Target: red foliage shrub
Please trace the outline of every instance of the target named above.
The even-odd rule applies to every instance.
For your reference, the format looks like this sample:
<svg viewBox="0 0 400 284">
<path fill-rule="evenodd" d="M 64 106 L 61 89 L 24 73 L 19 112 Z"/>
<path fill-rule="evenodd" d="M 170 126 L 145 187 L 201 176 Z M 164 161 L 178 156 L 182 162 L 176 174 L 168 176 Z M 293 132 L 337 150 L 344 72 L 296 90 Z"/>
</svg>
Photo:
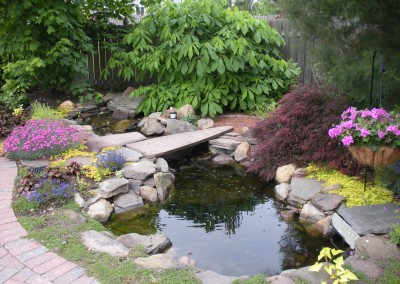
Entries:
<svg viewBox="0 0 400 284">
<path fill-rule="evenodd" d="M 293 162 L 298 166 L 305 166 L 309 163 L 325 164 L 348 174 L 358 174 L 362 166 L 351 158 L 349 151 L 337 141 L 331 139 L 328 135 L 328 129 L 339 122 L 341 113 L 347 108 L 346 102 L 342 98 L 331 95 L 328 91 L 306 86 L 298 86 L 280 100 L 278 108 L 267 118 L 256 124 L 252 130 L 254 137 L 259 139 L 260 143 L 252 148 L 250 156 L 252 160 L 249 170 L 257 173 L 266 180 L 272 180 L 275 176 L 276 168 Z"/>
</svg>

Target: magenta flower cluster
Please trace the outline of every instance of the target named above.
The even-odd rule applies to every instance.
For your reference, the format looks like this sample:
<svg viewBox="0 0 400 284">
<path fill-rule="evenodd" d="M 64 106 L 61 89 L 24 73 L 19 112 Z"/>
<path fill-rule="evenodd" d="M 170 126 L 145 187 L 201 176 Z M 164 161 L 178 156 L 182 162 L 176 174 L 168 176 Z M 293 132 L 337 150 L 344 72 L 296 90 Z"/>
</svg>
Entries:
<svg viewBox="0 0 400 284">
<path fill-rule="evenodd" d="M 3 144 L 3 152 L 11 158 L 22 159 L 40 159 L 61 153 L 66 150 L 77 147 L 87 138 L 87 134 L 72 127 L 63 125 L 62 121 L 38 120 L 30 120 L 23 126 L 15 128 Z"/>
<path fill-rule="evenodd" d="M 339 124 L 328 130 L 328 135 L 332 138 L 339 137 L 343 145 L 348 146 L 354 145 L 371 147 L 376 150 L 383 146 L 386 146 L 396 148 L 400 147 L 400 114 L 392 114 L 381 108 L 374 108 L 370 110 L 358 110 L 354 107 L 350 107 L 341 114 L 342 122 Z"/>
</svg>

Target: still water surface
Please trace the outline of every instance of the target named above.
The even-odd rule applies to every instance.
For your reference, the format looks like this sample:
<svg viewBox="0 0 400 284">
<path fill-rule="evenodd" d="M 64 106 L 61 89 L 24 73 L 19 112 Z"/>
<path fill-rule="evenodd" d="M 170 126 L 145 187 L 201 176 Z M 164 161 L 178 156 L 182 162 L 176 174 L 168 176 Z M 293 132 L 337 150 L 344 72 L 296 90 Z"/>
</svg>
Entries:
<svg viewBox="0 0 400 284">
<path fill-rule="evenodd" d="M 176 253 L 176 260 L 185 255 L 196 260 L 196 265 L 202 269 L 210 269 L 226 275 L 250 275 L 262 273 L 277 273 L 283 270 L 308 265 L 315 261 L 321 246 L 332 246 L 329 240 L 324 240 L 307 235 L 297 220 L 288 224 L 280 218 L 279 211 L 284 205 L 274 200 L 273 195 L 274 184 L 267 184 L 253 175 L 246 175 L 241 168 L 225 167 L 214 167 L 205 161 L 193 160 L 189 166 L 182 167 L 176 175 L 175 188 L 169 200 L 161 206 L 153 206 L 114 216 L 108 225 L 115 234 L 119 235 L 133 232 L 141 234 L 149 234 L 161 232 L 167 235 L 173 243 L 173 249 Z"/>
</svg>

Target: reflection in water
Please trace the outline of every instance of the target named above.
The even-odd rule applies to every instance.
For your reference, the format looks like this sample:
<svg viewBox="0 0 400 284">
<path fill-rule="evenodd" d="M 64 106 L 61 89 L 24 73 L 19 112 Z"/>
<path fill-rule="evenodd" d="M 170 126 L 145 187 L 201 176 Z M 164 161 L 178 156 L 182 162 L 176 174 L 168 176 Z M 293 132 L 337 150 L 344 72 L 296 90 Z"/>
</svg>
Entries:
<svg viewBox="0 0 400 284">
<path fill-rule="evenodd" d="M 237 174 L 238 170 L 231 167 L 215 168 L 205 162 L 195 162 L 179 171 L 176 176 L 175 189 L 167 202 L 161 206 L 154 206 L 115 216 L 109 226 L 115 234 L 123 234 L 133 232 L 144 234 L 151 234 L 157 231 L 165 233 L 172 241 L 177 258 L 186 255 L 196 260 L 197 266 L 202 269 L 210 269 L 226 275 L 247 275 L 265 272 L 278 272 L 285 269 L 294 268 L 309 264 L 315 261 L 321 246 L 329 245 L 328 241 L 313 238 L 305 234 L 301 226 L 296 223 L 287 224 L 281 220 L 278 208 L 283 205 L 273 200 L 273 184 L 266 184 L 253 175 L 243 176 Z"/>
</svg>

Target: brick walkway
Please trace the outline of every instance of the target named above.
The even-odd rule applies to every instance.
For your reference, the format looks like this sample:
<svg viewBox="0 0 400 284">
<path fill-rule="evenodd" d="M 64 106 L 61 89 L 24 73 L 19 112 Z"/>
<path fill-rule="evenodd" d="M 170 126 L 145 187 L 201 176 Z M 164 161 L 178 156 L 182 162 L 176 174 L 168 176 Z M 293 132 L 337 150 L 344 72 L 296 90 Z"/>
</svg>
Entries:
<svg viewBox="0 0 400 284">
<path fill-rule="evenodd" d="M 23 283 L 42 284 L 52 283 L 63 284 L 94 284 L 99 282 L 92 277 L 86 276 L 84 269 L 71 262 L 70 262 L 50 251 L 42 245 L 30 239 L 25 238 L 27 233 L 18 222 L 11 207 L 12 195 L 14 180 L 17 174 L 17 167 L 15 162 L 0 156 L 0 284 L 6 283 L 11 284 Z"/>
</svg>

